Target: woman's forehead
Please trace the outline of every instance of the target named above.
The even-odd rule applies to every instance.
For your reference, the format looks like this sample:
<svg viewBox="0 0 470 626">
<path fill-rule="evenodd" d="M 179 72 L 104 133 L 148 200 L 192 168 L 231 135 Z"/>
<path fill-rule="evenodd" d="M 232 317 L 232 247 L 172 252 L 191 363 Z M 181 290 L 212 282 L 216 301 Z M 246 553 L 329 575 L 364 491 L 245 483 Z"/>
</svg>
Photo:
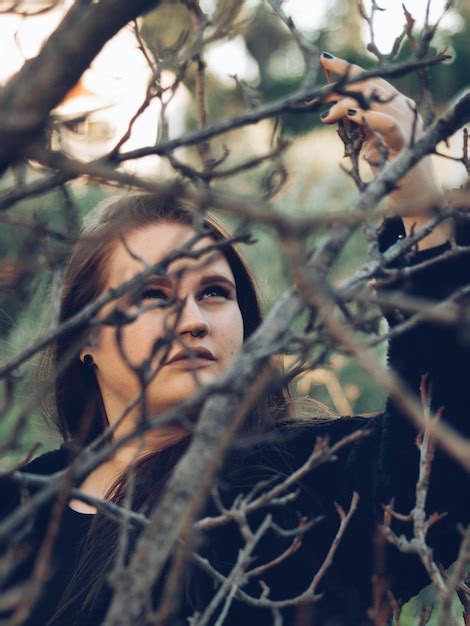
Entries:
<svg viewBox="0 0 470 626">
<path fill-rule="evenodd" d="M 150 265 L 160 262 L 171 253 L 189 241 L 195 234 L 195 230 L 189 225 L 164 223 L 146 226 L 133 231 L 123 237 L 123 241 L 119 241 L 112 251 L 108 261 L 108 276 L 107 287 L 114 287 L 142 271 L 146 265 Z M 219 251 L 213 251 L 195 259 L 182 258 L 172 262 L 167 273 L 169 277 L 181 273 L 196 276 L 200 273 L 206 271 L 222 273 L 233 279 L 233 275 L 225 257 Z M 196 250 L 207 247 L 214 243 L 213 239 L 207 236 L 198 241 L 192 249 Z"/>
</svg>

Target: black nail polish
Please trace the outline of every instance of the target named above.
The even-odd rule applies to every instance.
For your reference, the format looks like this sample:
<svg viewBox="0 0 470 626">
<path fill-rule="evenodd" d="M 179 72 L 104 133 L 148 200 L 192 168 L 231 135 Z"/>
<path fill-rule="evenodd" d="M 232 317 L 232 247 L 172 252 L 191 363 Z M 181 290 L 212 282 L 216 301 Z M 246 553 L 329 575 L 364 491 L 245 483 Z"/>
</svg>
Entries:
<svg viewBox="0 0 470 626">
<path fill-rule="evenodd" d="M 357 112 L 357 110 L 353 108 L 349 108 L 348 111 L 348 115 L 352 116 L 356 114 Z"/>
<path fill-rule="evenodd" d="M 325 111 L 324 111 L 320 114 L 320 118 L 322 119 L 326 118 L 329 114 L 330 113 L 330 109 L 329 109 Z"/>
<path fill-rule="evenodd" d="M 326 51 L 322 52 L 322 56 L 325 58 L 330 59 L 334 59 L 334 56 L 328 52 L 324 52 Z"/>
</svg>

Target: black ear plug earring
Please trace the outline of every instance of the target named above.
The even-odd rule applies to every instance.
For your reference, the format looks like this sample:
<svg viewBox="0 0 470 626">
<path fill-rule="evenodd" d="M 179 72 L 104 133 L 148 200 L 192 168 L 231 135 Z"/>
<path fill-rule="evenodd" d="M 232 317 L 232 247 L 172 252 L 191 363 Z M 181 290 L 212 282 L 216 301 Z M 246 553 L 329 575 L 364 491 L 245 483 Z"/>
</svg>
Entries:
<svg viewBox="0 0 470 626">
<path fill-rule="evenodd" d="M 85 354 L 82 361 L 86 366 L 90 366 L 94 364 L 94 360 L 92 355 L 90 354 Z"/>
</svg>

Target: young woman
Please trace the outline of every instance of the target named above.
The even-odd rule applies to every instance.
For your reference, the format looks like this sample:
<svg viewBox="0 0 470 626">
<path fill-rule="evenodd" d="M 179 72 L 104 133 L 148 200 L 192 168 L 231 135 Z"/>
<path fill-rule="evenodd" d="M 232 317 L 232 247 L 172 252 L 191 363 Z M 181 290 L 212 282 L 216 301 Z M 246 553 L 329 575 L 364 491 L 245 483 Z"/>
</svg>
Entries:
<svg viewBox="0 0 470 626">
<path fill-rule="evenodd" d="M 126 443 L 84 479 L 79 488 L 84 494 L 121 503 L 127 501 L 129 468 L 133 477 L 132 508 L 148 516 L 155 507 L 170 473 L 187 448 L 197 411 L 133 438 L 129 436 L 147 416 L 157 417 L 192 396 L 200 388 L 218 379 L 262 320 L 253 280 L 236 247 L 227 243 L 228 235 L 212 217 L 204 217 L 205 235 L 190 247 L 194 253 L 219 243 L 219 249 L 170 260 L 163 275 L 148 275 L 136 290 L 124 293 L 98 311 L 99 325 L 84 325 L 61 337 L 52 352 L 55 375 L 55 415 L 65 446 L 30 462 L 23 471 L 46 476 L 67 467 L 77 448 L 92 442 L 111 425 L 113 434 L 104 440 L 128 438 Z M 408 600 L 430 581 L 417 557 L 378 547 L 384 506 L 394 497 L 396 510 L 406 514 L 413 508 L 418 466 L 416 431 L 390 400 L 384 413 L 373 418 L 348 417 L 297 424 L 290 420 L 285 392 L 269 393 L 248 416 L 241 435 L 256 434 L 254 446 L 233 449 L 224 463 L 219 485 L 222 500 L 228 506 L 240 492 L 247 493 L 259 480 L 289 475 L 309 457 L 317 437 L 327 435 L 332 443 L 361 428 L 369 435 L 342 449 L 334 462 L 326 463 L 299 480 L 297 498 L 281 507 L 270 506 L 249 516 L 254 531 L 269 510 L 276 524 L 257 545 L 255 566 L 270 563 L 291 546 L 292 536 L 277 530 L 298 528 L 300 516 L 319 520 L 302 537 L 302 547 L 242 585 L 243 592 L 257 599 L 261 594 L 260 580 L 269 586 L 271 600 L 292 598 L 304 591 L 321 565 L 338 530 L 339 520 L 335 502 L 347 509 L 356 490 L 360 502 L 318 591 L 324 594 L 313 604 L 282 608 L 283 624 L 357 626 L 372 623 L 372 576 L 379 571 L 399 602 Z M 75 247 L 65 279 L 61 305 L 61 321 L 65 321 L 107 291 L 140 274 L 144 268 L 169 258 L 182 244 L 189 247 L 196 232 L 196 212 L 169 197 L 134 195 L 107 202 L 94 212 L 94 218 Z M 117 562 L 120 525 L 85 502 L 73 498 L 65 505 L 42 595 L 25 623 L 32 625 L 98 625 L 104 620 L 111 592 L 108 576 Z M 423 322 L 392 338 L 388 356 L 390 364 L 416 392 L 423 374 L 427 374 L 432 385 L 433 407 L 443 407 L 443 419 L 468 436 L 468 397 L 469 347 L 459 329 Z M 322 121 L 332 123 L 345 118 L 366 128 L 365 150 L 370 160 L 377 156 L 376 132 L 384 139 L 392 159 L 409 137 L 414 119 L 408 100 L 381 78 L 354 87 L 367 95 L 374 90 L 383 102 L 374 102 L 368 111 L 358 110 L 356 102 L 339 96 Z M 428 534 L 437 561 L 447 567 L 456 557 L 460 537 L 456 524 L 468 522 L 468 479 L 457 463 L 438 449 L 432 471 L 427 510 L 448 513 Z M 426 265 L 392 286 L 417 296 L 441 300 L 469 281 L 469 254 Z M 179 602 L 164 624 L 186 624 L 189 617 L 206 609 L 219 585 L 194 562 L 186 568 Z M 229 574 L 244 543 L 236 524 L 230 523 L 204 533 L 195 549 L 223 575 Z M 40 509 L 30 528 L 23 528 L 20 546 L 30 546 L 6 587 L 12 589 L 30 574 L 47 532 L 53 505 L 48 503 Z M 392 200 L 418 200 L 421 206 L 440 193 L 430 159 L 424 159 L 403 181 Z M 224 624 L 272 624 L 273 612 L 235 597 L 229 607 Z M 445 225 L 435 229 L 406 260 L 411 267 L 450 249 L 450 229 Z M 429 217 L 422 212 L 387 221 L 379 239 L 382 251 Z M 3 517 L 20 504 L 20 493 L 13 481 L 5 482 Z M 349 64 L 324 53 L 322 63 L 329 72 L 344 73 Z M 169 566 L 152 593 L 156 608 L 162 597 Z M 141 402 L 142 377 L 154 370 Z M 129 538 L 129 554 L 140 532 L 132 529 Z M 220 616 L 224 597 L 208 623 L 215 623 Z M 218 513 L 211 499 L 202 516 Z M 393 525 L 397 532 L 409 532 L 409 524 Z M 391 326 L 398 319 L 389 313 Z"/>
</svg>

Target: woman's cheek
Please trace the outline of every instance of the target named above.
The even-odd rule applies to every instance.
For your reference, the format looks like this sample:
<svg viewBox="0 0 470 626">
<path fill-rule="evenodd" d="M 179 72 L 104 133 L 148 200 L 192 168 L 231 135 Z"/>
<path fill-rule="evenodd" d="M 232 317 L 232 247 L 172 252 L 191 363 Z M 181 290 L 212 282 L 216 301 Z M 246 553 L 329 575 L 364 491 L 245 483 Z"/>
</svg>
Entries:
<svg viewBox="0 0 470 626">
<path fill-rule="evenodd" d="M 229 363 L 236 357 L 241 350 L 243 343 L 243 322 L 240 310 L 237 305 L 223 325 L 222 334 L 224 342 L 226 346 L 226 358 Z"/>
<path fill-rule="evenodd" d="M 144 360 L 149 358 L 152 352 L 154 343 L 164 335 L 162 320 L 157 317 L 154 312 L 149 312 L 144 314 L 137 320 L 128 326 L 124 331 L 124 339 L 123 344 L 125 347 L 125 353 L 128 359 L 133 366 L 140 366 Z"/>
</svg>

